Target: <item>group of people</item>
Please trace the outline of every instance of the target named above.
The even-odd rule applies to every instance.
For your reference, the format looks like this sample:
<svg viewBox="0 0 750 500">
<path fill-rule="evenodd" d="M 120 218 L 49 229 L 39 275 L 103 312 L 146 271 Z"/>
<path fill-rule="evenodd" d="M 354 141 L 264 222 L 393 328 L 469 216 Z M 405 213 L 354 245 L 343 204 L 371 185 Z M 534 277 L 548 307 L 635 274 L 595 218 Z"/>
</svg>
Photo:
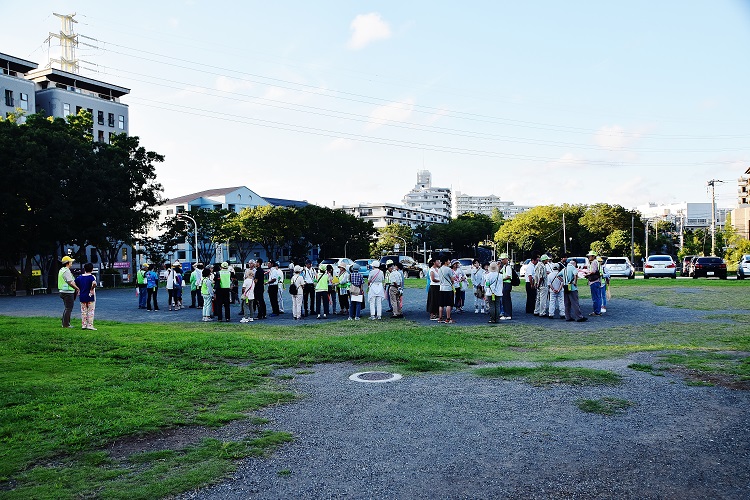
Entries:
<svg viewBox="0 0 750 500">
<path fill-rule="evenodd" d="M 557 263 L 547 254 L 534 256 L 526 269 L 525 275 L 527 299 L 525 313 L 553 319 L 557 316 L 568 321 L 584 322 L 588 319 L 581 311 L 578 294 L 578 280 L 583 277 L 589 282 L 594 310 L 588 316 L 600 316 L 606 312 L 607 294 L 610 278 L 606 270 L 597 259 L 597 253 L 592 251 L 587 254 L 589 262 L 585 269 L 578 269 L 577 262 L 564 256 Z M 506 253 L 502 253 L 498 261 L 481 264 L 474 258 L 469 276 L 474 296 L 474 313 L 489 314 L 489 323 L 513 320 L 512 288 L 521 283 Z M 459 261 L 432 259 L 430 263 L 430 269 L 427 278 L 427 311 L 430 315 L 430 319 L 442 323 L 454 323 L 453 312 L 463 312 L 465 305 L 465 291 L 468 287 L 466 273 L 461 270 Z"/>
<path fill-rule="evenodd" d="M 346 315 L 349 320 L 359 320 L 367 298 L 371 320 L 382 319 L 384 301 L 393 318 L 403 318 L 403 289 L 404 277 L 403 266 L 390 260 L 384 263 L 374 262 L 367 278 L 362 275 L 358 263 L 348 267 L 342 260 L 335 269 L 332 265 L 322 265 L 314 269 L 308 259 L 303 266 L 293 266 L 289 289 L 292 301 L 292 315 L 296 321 L 313 315 L 320 319 L 327 319 L 329 315 Z M 246 323 L 278 316 L 285 313 L 283 305 L 284 275 L 277 262 L 270 261 L 264 270 L 262 259 L 248 261 L 242 273 L 242 279 L 237 298 L 240 304 L 240 322 Z M 219 265 L 194 264 L 190 275 L 191 305 L 187 308 L 202 308 L 202 321 L 230 321 L 230 303 L 234 303 L 231 292 L 239 287 L 239 273 L 226 262 Z M 136 277 L 139 308 L 149 311 L 158 311 L 159 265 L 143 264 Z M 166 288 L 168 295 L 169 311 L 182 309 L 182 264 L 165 265 Z M 265 298 L 267 292 L 272 312 L 268 315 Z"/>
</svg>

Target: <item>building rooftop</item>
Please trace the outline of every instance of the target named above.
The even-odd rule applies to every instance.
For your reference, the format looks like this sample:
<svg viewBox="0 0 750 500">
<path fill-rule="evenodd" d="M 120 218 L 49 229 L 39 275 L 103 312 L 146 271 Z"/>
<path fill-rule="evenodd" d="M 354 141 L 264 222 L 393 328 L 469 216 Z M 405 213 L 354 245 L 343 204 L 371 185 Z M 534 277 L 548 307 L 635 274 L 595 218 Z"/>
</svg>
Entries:
<svg viewBox="0 0 750 500">
<path fill-rule="evenodd" d="M 111 84 L 54 68 L 46 68 L 29 72 L 26 77 L 30 80 L 41 85 L 44 81 L 49 81 L 85 90 L 106 96 L 117 98 L 130 93 L 130 89 Z"/>
<path fill-rule="evenodd" d="M 292 200 L 276 198 L 263 197 L 268 203 L 274 206 L 278 206 L 290 208 L 302 208 L 310 204 L 306 201 Z"/>
<path fill-rule="evenodd" d="M 14 72 L 24 74 L 37 68 L 39 64 L 19 58 L 2 53 L 0 53 L 0 67 L 2 65 L 3 73 Z"/>
<path fill-rule="evenodd" d="M 200 198 L 209 198 L 219 196 L 223 196 L 242 188 L 245 186 L 236 186 L 238 187 L 217 188 L 194 193 L 167 200 L 163 204 L 171 204 L 188 203 Z"/>
</svg>

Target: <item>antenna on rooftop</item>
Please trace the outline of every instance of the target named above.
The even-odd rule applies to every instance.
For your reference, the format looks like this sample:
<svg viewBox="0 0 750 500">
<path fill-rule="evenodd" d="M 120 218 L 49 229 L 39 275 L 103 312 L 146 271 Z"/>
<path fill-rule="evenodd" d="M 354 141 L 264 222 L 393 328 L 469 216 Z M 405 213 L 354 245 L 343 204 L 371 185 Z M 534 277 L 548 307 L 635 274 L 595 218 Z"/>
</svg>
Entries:
<svg viewBox="0 0 750 500">
<path fill-rule="evenodd" d="M 50 32 L 49 37 L 45 40 L 46 44 L 50 42 L 52 38 L 56 38 L 60 40 L 60 44 L 62 51 L 60 59 L 50 59 L 47 67 L 51 67 L 53 62 L 59 64 L 61 70 L 76 74 L 80 72 L 79 62 L 75 55 L 75 49 L 78 45 L 78 35 L 74 33 L 73 24 L 78 22 L 74 19 L 75 13 L 67 15 L 52 13 L 61 19 L 61 30 L 58 34 Z"/>
</svg>

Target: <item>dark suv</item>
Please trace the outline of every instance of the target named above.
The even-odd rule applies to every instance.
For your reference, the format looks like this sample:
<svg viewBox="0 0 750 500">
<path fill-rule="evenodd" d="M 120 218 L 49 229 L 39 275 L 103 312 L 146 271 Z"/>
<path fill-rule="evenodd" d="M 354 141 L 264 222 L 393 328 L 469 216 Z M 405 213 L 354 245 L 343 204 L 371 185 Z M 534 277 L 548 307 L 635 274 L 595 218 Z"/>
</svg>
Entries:
<svg viewBox="0 0 750 500">
<path fill-rule="evenodd" d="M 403 255 L 384 255 L 379 259 L 381 264 L 386 264 L 388 260 L 392 260 L 395 263 L 400 262 L 403 266 L 404 273 L 406 277 L 413 276 L 421 278 L 424 278 L 424 271 L 415 260 L 410 257 Z"/>
<path fill-rule="evenodd" d="M 693 264 L 692 274 L 692 278 L 705 277 L 717 277 L 721 279 L 727 279 L 727 266 L 722 258 L 714 256 L 710 256 L 708 257 L 700 257 L 696 258 Z"/>
</svg>

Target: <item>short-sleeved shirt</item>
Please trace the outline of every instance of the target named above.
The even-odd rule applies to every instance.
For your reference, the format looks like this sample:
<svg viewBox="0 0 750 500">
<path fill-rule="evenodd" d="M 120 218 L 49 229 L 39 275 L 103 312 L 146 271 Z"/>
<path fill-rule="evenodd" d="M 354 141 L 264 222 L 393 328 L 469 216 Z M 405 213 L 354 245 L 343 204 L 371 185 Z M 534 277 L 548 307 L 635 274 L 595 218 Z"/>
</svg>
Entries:
<svg viewBox="0 0 750 500">
<path fill-rule="evenodd" d="M 440 291 L 453 291 L 453 278 L 455 274 L 451 268 L 447 266 L 442 266 L 439 271 L 440 287 Z"/>
<path fill-rule="evenodd" d="M 84 274 L 75 278 L 75 282 L 78 287 L 80 291 L 80 302 L 85 303 L 91 302 L 95 301 L 95 295 L 93 292 L 93 283 L 96 281 L 94 276 L 90 274 Z"/>
</svg>

